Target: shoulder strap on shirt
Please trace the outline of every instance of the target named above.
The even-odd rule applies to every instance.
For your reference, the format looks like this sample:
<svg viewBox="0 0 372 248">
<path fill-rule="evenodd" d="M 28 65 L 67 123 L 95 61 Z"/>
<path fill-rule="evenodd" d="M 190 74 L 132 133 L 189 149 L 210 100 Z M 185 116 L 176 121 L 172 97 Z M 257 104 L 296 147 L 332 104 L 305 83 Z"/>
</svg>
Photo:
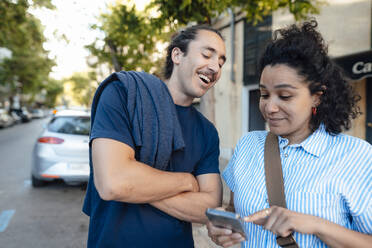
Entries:
<svg viewBox="0 0 372 248">
<path fill-rule="evenodd" d="M 266 138 L 264 152 L 265 173 L 266 181 L 266 185 L 269 203 L 270 206 L 276 205 L 281 207 L 286 208 L 286 204 L 284 190 L 284 186 L 282 168 L 280 157 L 279 149 L 278 138 L 274 133 L 269 132 Z M 291 248 L 299 248 L 292 234 L 287 237 L 277 236 L 277 244 L 282 247 Z"/>
</svg>

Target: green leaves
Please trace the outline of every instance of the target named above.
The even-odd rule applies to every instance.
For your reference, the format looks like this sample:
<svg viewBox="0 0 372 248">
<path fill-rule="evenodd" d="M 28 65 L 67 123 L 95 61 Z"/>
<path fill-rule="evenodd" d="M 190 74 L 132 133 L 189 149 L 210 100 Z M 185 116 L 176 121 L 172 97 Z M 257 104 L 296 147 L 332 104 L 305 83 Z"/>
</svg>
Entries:
<svg viewBox="0 0 372 248">
<path fill-rule="evenodd" d="M 125 70 L 142 70 L 161 73 L 158 64 L 158 60 L 155 54 L 163 52 L 156 49 L 156 44 L 163 39 L 164 33 L 160 31 L 164 26 L 162 22 L 151 17 L 148 12 L 137 12 L 135 6 L 130 7 L 126 5 L 119 4 L 112 6 L 109 14 L 102 14 L 100 17 L 100 24 L 91 27 L 100 30 L 105 34 L 102 40 L 98 39 L 93 43 L 87 46 L 90 51 L 97 59 L 97 63 L 92 65 L 93 67 L 102 64 L 107 64 L 116 71 Z"/>
<path fill-rule="evenodd" d="M 270 15 L 272 12 L 281 8 L 288 8 L 291 13 L 295 16 L 296 20 L 307 18 L 309 15 L 318 13 L 319 6 L 325 2 L 321 0 L 203 0 L 153 0 L 151 6 L 159 11 L 162 15 L 158 18 L 164 19 L 166 23 L 178 22 L 180 24 L 188 24 L 189 22 L 206 23 L 212 24 L 212 19 L 222 14 L 228 8 L 238 9 L 245 12 L 247 19 L 255 23 L 262 21 L 264 17 Z"/>
<path fill-rule="evenodd" d="M 96 85 L 94 82 L 96 81 L 96 77 L 95 73 L 74 73 L 71 77 L 63 81 L 66 83 L 71 84 L 72 88 L 72 96 L 74 99 L 74 101 L 81 105 L 83 105 L 87 107 L 90 106 L 92 100 L 95 92 L 96 90 Z"/>
<path fill-rule="evenodd" d="M 16 89 L 24 93 L 37 94 L 44 85 L 44 82 L 48 80 L 48 75 L 55 62 L 48 58 L 48 53 L 43 47 L 44 38 L 42 25 L 38 19 L 28 12 L 30 2 L 36 6 L 52 7 L 49 0 L 30 1 L 22 0 L 15 1 L 5 0 L 0 1 L 0 2 L 0 47 L 4 47 L 12 51 L 12 57 L 4 61 L 0 65 L 0 84 L 7 85 L 10 90 L 9 95 L 14 94 Z"/>
</svg>

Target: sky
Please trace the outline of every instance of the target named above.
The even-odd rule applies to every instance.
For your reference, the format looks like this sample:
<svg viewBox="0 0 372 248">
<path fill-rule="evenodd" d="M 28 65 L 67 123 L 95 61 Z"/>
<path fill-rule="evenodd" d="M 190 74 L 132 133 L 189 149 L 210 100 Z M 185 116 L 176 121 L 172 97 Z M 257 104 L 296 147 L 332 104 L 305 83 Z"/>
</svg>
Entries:
<svg viewBox="0 0 372 248">
<path fill-rule="evenodd" d="M 86 58 L 90 53 L 83 47 L 93 42 L 97 36 L 103 35 L 98 32 L 90 29 L 90 25 L 95 23 L 100 13 L 107 11 L 107 4 L 115 3 L 117 0 L 52 0 L 52 3 L 56 6 L 55 10 L 42 9 L 32 10 L 30 12 L 40 19 L 45 29 L 44 34 L 48 41 L 44 44 L 44 48 L 50 52 L 49 57 L 54 58 L 57 64 L 53 69 L 50 76 L 56 79 L 61 79 L 69 76 L 75 72 L 85 71 L 88 67 L 86 63 Z M 142 10 L 150 0 L 135 0 L 137 10 Z M 63 34 L 67 38 L 68 42 L 62 38 Z M 124 0 L 120 2 L 131 2 Z"/>
</svg>

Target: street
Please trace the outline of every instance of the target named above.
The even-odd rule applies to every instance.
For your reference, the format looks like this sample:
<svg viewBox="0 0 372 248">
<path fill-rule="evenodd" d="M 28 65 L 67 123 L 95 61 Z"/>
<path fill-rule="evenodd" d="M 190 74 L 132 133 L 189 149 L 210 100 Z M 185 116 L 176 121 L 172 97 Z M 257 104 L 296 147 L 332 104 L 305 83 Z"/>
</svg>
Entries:
<svg viewBox="0 0 372 248">
<path fill-rule="evenodd" d="M 36 247 L 54 247 L 69 248 L 86 247 L 86 243 L 88 227 L 88 217 L 83 214 L 81 210 L 85 192 L 85 188 L 81 186 L 69 186 L 61 182 L 50 183 L 46 187 L 38 188 L 32 188 L 30 179 L 31 157 L 33 145 L 42 128 L 47 119 L 42 119 L 23 124 L 16 125 L 10 128 L 0 129 L 0 210 L 0 247 L 5 248 Z M 195 248 L 206 248 L 215 247 L 207 235 L 206 226 L 195 224 L 194 229 Z"/>
<path fill-rule="evenodd" d="M 88 226 L 88 217 L 82 213 L 81 208 L 83 202 L 85 190 L 80 186 L 69 186 L 60 182 L 49 184 L 45 187 L 36 189 L 32 188 L 30 179 L 31 155 L 33 145 L 38 135 L 42 128 L 42 124 L 48 119 L 40 119 L 28 123 L 16 125 L 10 128 L 0 129 L 0 156 L 1 160 L 0 165 L 0 247 L 5 248 L 36 247 L 61 247 L 69 248 L 86 247 L 86 243 Z"/>
</svg>

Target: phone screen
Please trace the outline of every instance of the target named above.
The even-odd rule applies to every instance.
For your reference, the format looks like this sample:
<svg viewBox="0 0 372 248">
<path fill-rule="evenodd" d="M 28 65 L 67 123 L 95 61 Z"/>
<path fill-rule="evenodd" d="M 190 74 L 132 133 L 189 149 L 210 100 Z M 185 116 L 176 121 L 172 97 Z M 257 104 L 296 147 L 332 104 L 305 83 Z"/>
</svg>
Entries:
<svg viewBox="0 0 372 248">
<path fill-rule="evenodd" d="M 235 232 L 241 233 L 244 237 L 245 235 L 244 230 L 243 223 L 238 214 L 231 212 L 220 210 L 208 208 L 206 211 L 206 215 L 213 225 L 220 227 L 227 228 L 232 230 Z"/>
</svg>

